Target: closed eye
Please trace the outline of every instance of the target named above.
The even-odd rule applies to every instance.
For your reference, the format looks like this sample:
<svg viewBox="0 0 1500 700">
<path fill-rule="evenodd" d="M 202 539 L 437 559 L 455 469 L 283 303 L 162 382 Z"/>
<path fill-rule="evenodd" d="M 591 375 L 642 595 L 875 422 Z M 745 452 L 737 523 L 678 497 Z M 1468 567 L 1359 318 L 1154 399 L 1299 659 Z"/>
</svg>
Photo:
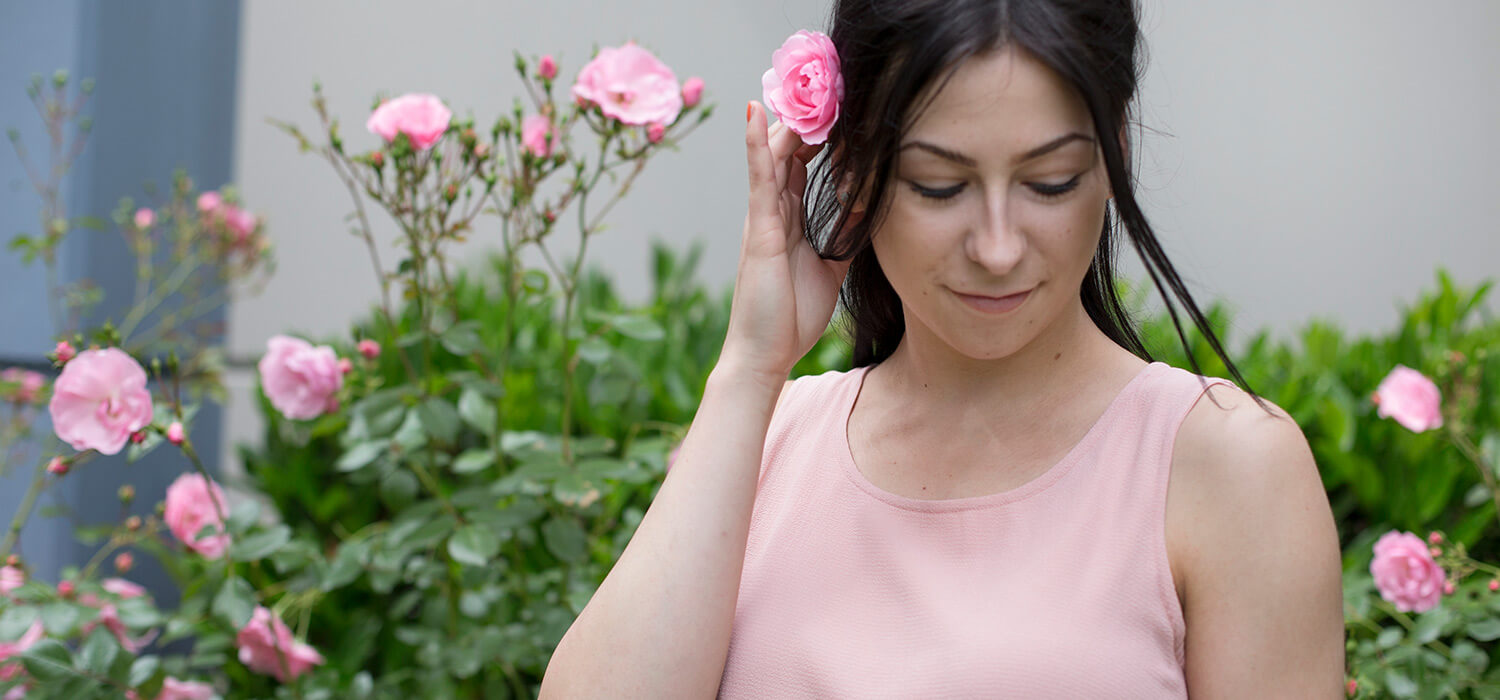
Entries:
<svg viewBox="0 0 1500 700">
<path fill-rule="evenodd" d="M 1050 199 L 1060 197 L 1075 189 L 1079 184 L 1082 176 L 1081 172 L 1068 181 L 1060 184 L 1036 183 L 1027 183 L 1027 186 L 1044 199 Z M 939 200 L 946 200 L 954 197 L 964 190 L 966 183 L 961 183 L 947 188 L 939 189 L 926 188 L 911 181 L 911 187 L 916 193 L 925 198 Z"/>
</svg>

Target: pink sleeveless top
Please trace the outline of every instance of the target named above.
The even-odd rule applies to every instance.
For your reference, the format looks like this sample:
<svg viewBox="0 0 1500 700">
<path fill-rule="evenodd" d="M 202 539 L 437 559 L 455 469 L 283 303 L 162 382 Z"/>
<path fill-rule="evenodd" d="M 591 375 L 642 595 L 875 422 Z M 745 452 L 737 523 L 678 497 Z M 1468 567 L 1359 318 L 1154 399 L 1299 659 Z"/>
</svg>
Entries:
<svg viewBox="0 0 1500 700">
<path fill-rule="evenodd" d="M 1206 388 L 1198 375 L 1155 361 L 1131 380 L 1077 445 L 1047 472 L 1010 491 L 961 499 L 917 500 L 888 493 L 865 478 L 852 460 L 845 426 L 868 367 L 799 378 L 790 386 L 768 429 L 720 698 L 1187 698 L 1183 672 L 1185 625 L 1169 569 L 1165 540 L 1165 500 L 1174 439 L 1181 422 Z"/>
</svg>

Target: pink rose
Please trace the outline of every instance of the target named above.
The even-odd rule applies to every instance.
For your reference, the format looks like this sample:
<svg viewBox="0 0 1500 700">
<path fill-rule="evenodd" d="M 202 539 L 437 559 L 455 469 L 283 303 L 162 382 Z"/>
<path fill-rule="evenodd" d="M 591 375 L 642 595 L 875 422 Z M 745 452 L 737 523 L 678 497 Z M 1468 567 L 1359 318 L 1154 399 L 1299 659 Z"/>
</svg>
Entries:
<svg viewBox="0 0 1500 700">
<path fill-rule="evenodd" d="M 139 229 L 146 229 L 151 227 L 155 221 L 155 214 L 150 208 L 139 208 L 134 215 L 134 224 Z"/>
<path fill-rule="evenodd" d="M 1412 432 L 1421 432 L 1442 426 L 1441 403 L 1441 393 L 1435 384 L 1419 372 L 1399 364 L 1381 381 L 1373 397 L 1378 406 L 1377 413 L 1381 418 L 1392 418 Z"/>
<path fill-rule="evenodd" d="M 551 125 L 550 121 L 545 115 L 534 114 L 526 117 L 522 122 L 521 135 L 523 148 L 539 158 L 547 158 L 550 154 L 550 139 Z"/>
<path fill-rule="evenodd" d="M 9 398 L 13 402 L 19 404 L 29 404 L 36 400 L 45 384 L 45 377 L 37 372 L 16 367 L 11 367 L 0 372 L 0 381 L 15 385 Z"/>
<path fill-rule="evenodd" d="M 381 103 L 367 120 L 367 129 L 388 142 L 393 142 L 399 133 L 406 133 L 416 151 L 424 151 L 432 147 L 442 136 L 448 128 L 453 113 L 435 95 L 411 93 Z"/>
<path fill-rule="evenodd" d="M 233 237 L 235 243 L 244 243 L 253 233 L 258 225 L 258 220 L 255 214 L 233 205 L 226 205 L 222 211 L 225 223 Z"/>
<path fill-rule="evenodd" d="M 550 55 L 545 55 L 540 58 L 538 66 L 538 75 L 542 78 L 550 80 L 556 77 L 558 69 L 554 58 Z"/>
<path fill-rule="evenodd" d="M 5 661 L 22 653 L 41 640 L 44 635 L 45 629 L 39 616 L 26 631 L 15 642 L 0 642 L 0 662 Z M 0 681 L 8 681 L 14 678 L 23 671 L 20 662 L 7 664 L 0 663 L 0 676 Z"/>
<path fill-rule="evenodd" d="M 0 567 L 0 595 L 8 595 L 13 591 L 25 583 L 25 574 L 20 568 L 13 566 Z"/>
<path fill-rule="evenodd" d="M 107 456 L 118 453 L 132 434 L 150 424 L 153 413 L 152 398 L 146 387 L 147 377 L 143 368 L 128 354 L 116 347 L 81 352 L 65 366 L 55 383 L 49 409 L 56 435 L 77 450 L 93 449 Z"/>
<path fill-rule="evenodd" d="M 764 104 L 808 144 L 824 143 L 839 114 L 839 105 L 844 96 L 844 83 L 836 50 L 830 38 L 821 33 L 802 30 L 791 36 L 772 55 L 773 66 L 762 75 Z"/>
<path fill-rule="evenodd" d="M 304 643 L 294 641 L 289 628 L 267 608 L 258 605 L 250 620 L 238 633 L 236 640 L 239 660 L 253 671 L 274 676 L 281 682 L 286 683 L 309 670 L 312 666 L 324 663 L 324 658 L 312 647 Z"/>
<path fill-rule="evenodd" d="M 156 696 L 156 700 L 211 700 L 215 695 L 214 688 L 209 684 L 193 681 L 182 681 L 168 675 L 164 680 L 160 693 Z"/>
<path fill-rule="evenodd" d="M 379 343 L 370 339 L 364 339 L 359 341 L 357 347 L 360 354 L 367 360 L 374 360 L 379 357 L 381 351 L 381 347 Z"/>
<path fill-rule="evenodd" d="M 1424 612 L 1438 605 L 1441 599 L 1446 576 L 1442 568 L 1432 559 L 1426 543 L 1413 534 L 1393 530 L 1382 536 L 1374 546 L 1374 555 L 1370 569 L 1380 595 L 1402 612 Z"/>
<path fill-rule="evenodd" d="M 80 631 L 84 637 L 101 624 L 114 635 L 121 647 L 132 654 L 137 653 L 155 639 L 158 633 L 154 630 L 138 638 L 131 639 L 128 630 L 119 616 L 118 611 L 113 602 L 90 593 L 80 596 L 79 603 L 99 609 L 100 614 L 97 619 L 86 624 Z M 104 579 L 101 583 L 106 592 L 124 599 L 145 596 L 145 590 L 138 585 L 120 578 Z"/>
<path fill-rule="evenodd" d="M 102 587 L 108 592 L 125 599 L 145 596 L 146 592 L 144 588 L 139 585 L 125 579 L 117 578 L 109 578 L 101 581 Z"/>
<path fill-rule="evenodd" d="M 59 341 L 56 346 L 54 352 L 58 364 L 65 364 L 76 356 L 76 350 L 66 341 Z"/>
<path fill-rule="evenodd" d="M 208 191 L 200 194 L 196 201 L 196 206 L 200 213 L 207 214 L 211 214 L 218 211 L 222 205 L 222 197 L 217 191 Z"/>
<path fill-rule="evenodd" d="M 343 373 L 339 370 L 337 354 L 327 345 L 315 347 L 300 338 L 278 335 L 268 339 L 269 352 L 257 363 L 263 390 L 274 407 L 289 419 L 310 419 L 334 410 L 337 393 L 343 385 Z"/>
<path fill-rule="evenodd" d="M 700 100 L 704 87 L 704 81 L 698 77 L 691 77 L 683 83 L 682 92 L 683 101 L 685 107 L 692 107 L 697 105 Z"/>
<path fill-rule="evenodd" d="M 219 486 L 204 479 L 200 474 L 187 473 L 180 476 L 167 488 L 164 515 L 164 519 L 170 531 L 188 547 L 208 559 L 217 559 L 228 549 L 230 538 L 219 515 L 220 511 L 227 515 L 230 508 Z M 211 534 L 197 540 L 198 533 L 211 524 L 219 534 Z"/>
<path fill-rule="evenodd" d="M 597 104 L 604 115 L 630 125 L 645 125 L 652 122 L 673 123 L 681 111 L 683 103 L 680 87 L 674 73 L 651 53 L 632 42 L 627 42 L 624 46 L 616 48 L 608 47 L 601 49 L 596 57 L 582 68 L 572 88 L 572 93 L 580 104 Z"/>
</svg>

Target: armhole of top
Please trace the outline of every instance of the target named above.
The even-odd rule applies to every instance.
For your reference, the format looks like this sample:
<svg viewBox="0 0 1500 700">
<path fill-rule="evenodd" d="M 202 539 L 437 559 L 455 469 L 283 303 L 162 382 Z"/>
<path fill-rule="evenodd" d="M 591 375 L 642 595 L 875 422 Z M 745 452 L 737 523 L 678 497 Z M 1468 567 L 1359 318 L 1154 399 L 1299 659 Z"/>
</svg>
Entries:
<svg viewBox="0 0 1500 700">
<path fill-rule="evenodd" d="M 1160 570 L 1160 587 L 1162 600 L 1173 629 L 1173 653 L 1179 666 L 1185 663 L 1186 624 L 1184 603 L 1177 594 L 1175 578 L 1172 574 L 1170 556 L 1166 540 L 1166 504 L 1178 436 L 1187 418 L 1200 403 L 1206 400 L 1212 402 L 1213 397 L 1210 391 L 1215 386 L 1239 387 L 1227 379 L 1204 376 L 1194 377 L 1194 383 L 1198 390 L 1181 414 L 1175 417 L 1163 448 L 1166 467 L 1166 472 L 1161 481 L 1161 499 L 1157 502 L 1160 509 L 1154 517 L 1162 529 L 1157 554 Z"/>
</svg>

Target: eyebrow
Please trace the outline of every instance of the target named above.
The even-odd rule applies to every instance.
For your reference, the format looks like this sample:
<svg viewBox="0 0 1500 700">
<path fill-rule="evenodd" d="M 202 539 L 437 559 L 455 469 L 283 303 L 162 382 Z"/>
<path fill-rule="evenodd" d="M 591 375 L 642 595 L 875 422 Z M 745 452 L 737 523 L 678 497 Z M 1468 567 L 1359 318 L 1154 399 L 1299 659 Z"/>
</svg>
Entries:
<svg viewBox="0 0 1500 700">
<path fill-rule="evenodd" d="M 1065 145 L 1077 140 L 1093 143 L 1095 139 L 1082 133 L 1076 132 L 1071 132 L 1048 142 L 1031 150 L 1020 156 L 1016 162 L 1024 162 L 1038 158 L 1060 148 Z M 900 150 L 914 147 L 968 167 L 977 167 L 977 161 L 966 155 L 923 141 L 910 141 L 902 146 Z"/>
</svg>

